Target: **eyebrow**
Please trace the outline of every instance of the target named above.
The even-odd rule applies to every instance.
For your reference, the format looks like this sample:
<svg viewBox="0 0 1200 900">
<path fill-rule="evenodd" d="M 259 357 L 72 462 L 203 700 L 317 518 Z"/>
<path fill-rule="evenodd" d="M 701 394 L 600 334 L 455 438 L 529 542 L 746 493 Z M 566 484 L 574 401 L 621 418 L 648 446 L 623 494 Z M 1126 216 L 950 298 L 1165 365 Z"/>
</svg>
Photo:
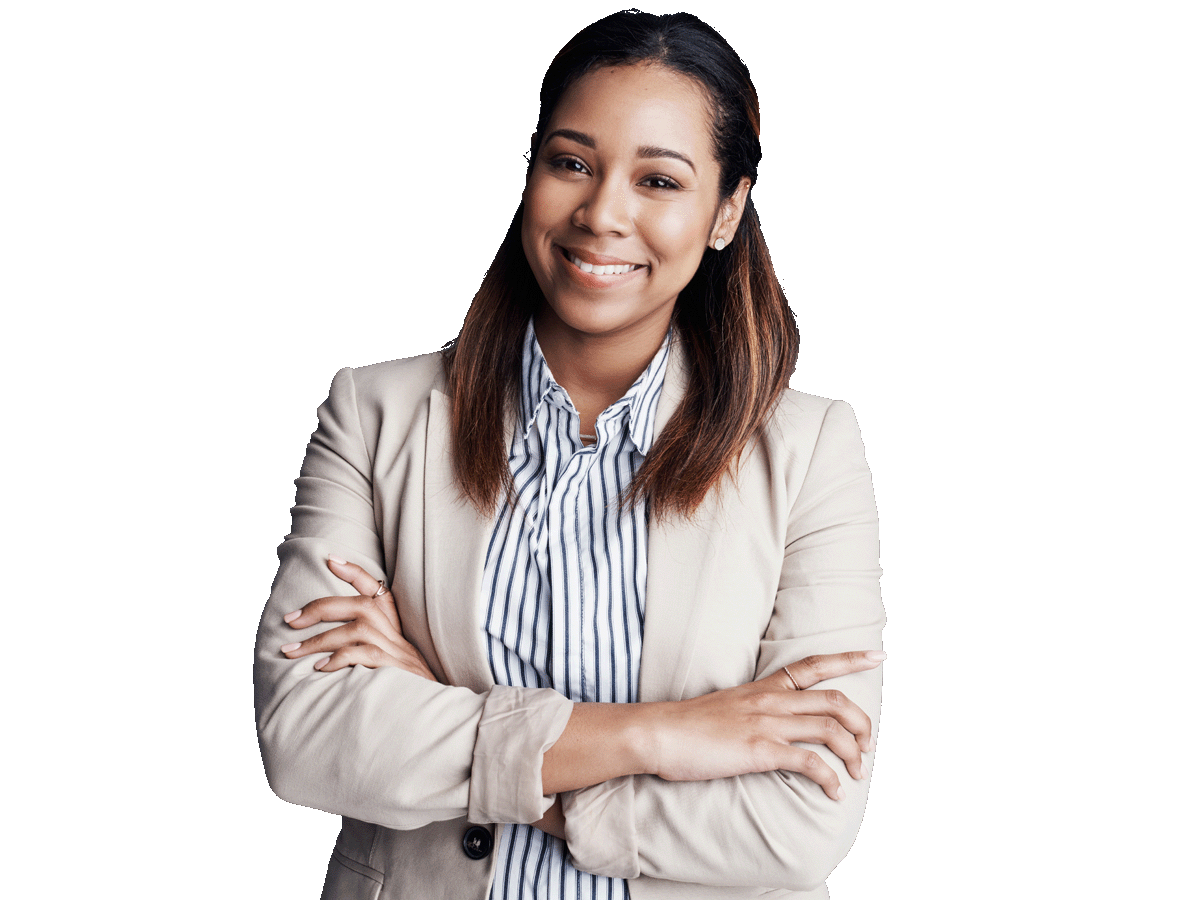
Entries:
<svg viewBox="0 0 1200 900">
<path fill-rule="evenodd" d="M 638 148 L 637 153 L 638 158 L 649 159 L 669 158 L 678 160 L 688 165 L 695 173 L 695 165 L 689 157 L 682 153 L 666 148 L 650 146 L 643 146 Z M 584 133 L 570 129 L 558 129 L 546 136 L 546 142 L 556 137 L 572 141 L 590 149 L 596 149 L 596 142 L 592 137 Z"/>
<path fill-rule="evenodd" d="M 664 158 L 669 158 L 681 161 L 689 166 L 695 173 L 695 166 L 687 156 L 679 152 L 667 148 L 644 146 L 638 148 L 638 154 L 639 158 L 651 159 Z"/>
</svg>

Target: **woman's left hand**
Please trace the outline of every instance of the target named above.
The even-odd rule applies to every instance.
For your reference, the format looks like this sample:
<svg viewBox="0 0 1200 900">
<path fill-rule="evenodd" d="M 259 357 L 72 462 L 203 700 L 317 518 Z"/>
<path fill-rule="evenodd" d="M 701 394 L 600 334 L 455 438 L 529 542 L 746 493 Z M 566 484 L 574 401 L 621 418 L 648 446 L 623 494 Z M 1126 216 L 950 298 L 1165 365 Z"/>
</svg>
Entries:
<svg viewBox="0 0 1200 900">
<path fill-rule="evenodd" d="M 284 656 L 293 659 L 316 653 L 331 653 L 315 663 L 314 668 L 326 673 L 357 664 L 370 668 L 390 666 L 400 668 L 431 680 L 437 681 L 420 652 L 404 638 L 399 616 L 391 591 L 358 566 L 331 556 L 327 563 L 332 572 L 359 592 L 358 596 L 337 596 L 320 598 L 285 616 L 283 620 L 295 629 L 307 628 L 320 622 L 339 622 L 346 623 L 300 642 L 287 644 L 280 648 Z"/>
</svg>

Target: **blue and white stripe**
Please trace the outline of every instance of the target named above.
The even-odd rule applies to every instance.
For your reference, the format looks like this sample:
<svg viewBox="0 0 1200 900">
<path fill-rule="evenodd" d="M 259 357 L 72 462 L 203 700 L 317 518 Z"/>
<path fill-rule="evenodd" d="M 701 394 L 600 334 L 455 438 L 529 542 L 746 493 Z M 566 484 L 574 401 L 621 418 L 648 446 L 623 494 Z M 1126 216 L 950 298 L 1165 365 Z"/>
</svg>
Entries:
<svg viewBox="0 0 1200 900">
<path fill-rule="evenodd" d="M 578 414 L 565 390 L 554 381 L 530 323 L 525 336 L 519 418 L 508 457 L 518 499 L 514 506 L 502 503 L 486 555 L 482 593 L 484 631 L 492 674 L 497 684 L 554 688 L 572 700 L 584 702 L 636 702 L 645 608 L 647 512 L 644 502 L 622 510 L 621 498 L 649 449 L 669 351 L 669 336 L 632 388 L 597 418 L 595 444 L 583 444 Z M 621 900 L 628 897 L 625 881 L 580 872 L 571 863 L 564 842 L 528 825 L 509 825 L 500 830 L 491 900 Z"/>
</svg>

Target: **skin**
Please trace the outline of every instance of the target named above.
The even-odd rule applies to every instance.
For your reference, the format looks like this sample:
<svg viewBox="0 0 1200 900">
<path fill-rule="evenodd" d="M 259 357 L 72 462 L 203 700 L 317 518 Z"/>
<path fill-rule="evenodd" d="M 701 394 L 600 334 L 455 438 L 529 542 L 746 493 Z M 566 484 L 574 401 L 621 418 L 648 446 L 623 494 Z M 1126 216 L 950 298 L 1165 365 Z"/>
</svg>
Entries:
<svg viewBox="0 0 1200 900">
<path fill-rule="evenodd" d="M 707 93 L 696 82 L 664 67 L 644 64 L 601 69 L 586 75 L 565 93 L 548 123 L 525 190 L 521 242 L 546 301 L 534 321 L 539 343 L 556 380 L 563 386 L 580 412 L 582 432 L 593 433 L 596 416 L 626 393 L 658 349 L 669 326 L 677 296 L 695 274 L 706 248 L 720 238 L 731 243 L 751 185 L 745 178 L 730 198 L 719 198 L 720 167 L 712 152 Z M 589 261 L 637 265 L 629 274 L 601 276 L 584 274 L 564 257 L 564 250 Z"/>
<path fill-rule="evenodd" d="M 534 318 L 538 340 L 552 372 L 579 410 L 581 433 L 593 433 L 596 417 L 629 389 L 662 344 L 679 293 L 695 274 L 704 252 L 720 238 L 731 244 L 751 185 L 745 178 L 729 198 L 719 197 L 720 166 L 713 154 L 708 99 L 703 87 L 675 72 L 653 64 L 595 70 L 567 90 L 549 122 L 524 193 L 523 248 L 546 300 Z M 874 750 L 870 717 L 838 691 L 814 689 L 823 680 L 879 666 L 885 655 L 872 651 L 809 657 L 788 666 L 796 684 L 782 671 L 753 682 L 684 701 L 624 704 L 576 703 L 562 737 L 543 755 L 543 790 L 547 795 L 586 787 L 628 774 L 653 774 L 669 780 L 696 781 L 774 770 L 794 771 L 818 783 L 832 800 L 844 797 L 837 773 L 814 752 L 795 744 L 823 744 L 842 759 L 851 778 L 866 777 L 862 754 Z M 284 617 L 294 629 L 325 622 L 345 623 L 280 650 L 289 659 L 323 653 L 313 667 L 328 673 L 350 665 L 393 666 L 436 681 L 421 654 L 405 638 L 392 596 L 358 566 L 331 556 L 328 568 L 358 591 L 357 597 L 323 597 Z M 623 275 L 586 274 L 568 261 L 566 253 L 596 264 L 635 266 Z M 563 837 L 562 809 L 557 802 L 536 826 Z"/>
<path fill-rule="evenodd" d="M 812 689 L 827 679 L 875 668 L 887 657 L 882 651 L 853 651 L 802 659 L 787 666 L 800 691 L 783 670 L 753 682 L 683 701 L 624 704 L 576 703 L 563 734 L 543 757 L 543 790 L 547 795 L 582 788 L 627 774 L 654 774 L 671 781 L 697 781 L 772 770 L 794 771 L 819 784 L 832 800 L 843 798 L 837 773 L 815 753 L 794 743 L 824 744 L 842 759 L 850 776 L 858 779 L 866 776 L 862 754 L 874 751 L 871 719 L 839 691 Z M 390 666 L 436 681 L 420 653 L 405 639 L 390 590 L 378 595 L 380 583 L 356 565 L 330 556 L 328 568 L 360 594 L 320 598 L 283 617 L 296 630 L 322 622 L 346 623 L 301 642 L 288 644 L 280 649 L 288 659 L 327 652 L 313 667 L 326 673 L 357 664 L 371 668 Z M 557 802 L 537 827 L 563 838 L 561 809 Z"/>
</svg>

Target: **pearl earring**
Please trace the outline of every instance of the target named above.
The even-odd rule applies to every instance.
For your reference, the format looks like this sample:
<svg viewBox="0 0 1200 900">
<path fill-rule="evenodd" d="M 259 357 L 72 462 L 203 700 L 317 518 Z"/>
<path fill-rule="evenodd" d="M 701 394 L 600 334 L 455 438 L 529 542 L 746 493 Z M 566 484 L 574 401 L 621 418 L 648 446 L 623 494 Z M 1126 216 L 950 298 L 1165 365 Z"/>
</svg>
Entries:
<svg viewBox="0 0 1200 900">
<path fill-rule="evenodd" d="M 724 249 L 726 245 L 725 239 L 721 238 L 717 238 L 714 244 L 714 248 L 716 251 L 720 251 Z"/>
</svg>

